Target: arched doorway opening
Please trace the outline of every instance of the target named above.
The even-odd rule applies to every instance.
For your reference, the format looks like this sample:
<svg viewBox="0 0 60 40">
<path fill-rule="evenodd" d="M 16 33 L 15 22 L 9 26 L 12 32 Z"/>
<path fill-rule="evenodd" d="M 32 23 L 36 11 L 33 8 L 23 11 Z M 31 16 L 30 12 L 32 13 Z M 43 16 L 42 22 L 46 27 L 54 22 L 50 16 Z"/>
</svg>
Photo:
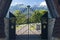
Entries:
<svg viewBox="0 0 60 40">
<path fill-rule="evenodd" d="M 26 1 L 26 3 L 28 3 L 27 5 L 24 5 L 24 4 L 19 4 L 19 3 L 16 3 L 15 5 L 11 4 L 11 6 L 9 10 L 11 12 L 16 16 L 17 20 L 16 20 L 16 34 L 17 36 L 16 37 L 18 39 L 24 40 L 24 39 L 27 40 L 27 39 L 30 40 L 31 39 L 31 40 L 34 39 L 34 40 L 37 40 L 38 39 L 38 40 L 41 39 L 41 36 L 40 35 L 41 35 L 41 17 L 42 17 L 42 15 L 44 15 L 44 13 L 48 11 L 48 9 L 45 0 L 39 2 L 37 0 L 33 2 L 34 3 L 34 5 L 33 4 L 30 4 L 28 3 L 29 1 Z M 14 3 L 13 0 L 12 3 Z M 36 3 L 36 1 L 39 3 Z M 44 5 L 43 3 L 45 3 Z M 14 10 L 15 12 L 13 12 Z M 32 2 L 29 2 L 32 3 Z M 17 1 L 16 2 L 17 2 Z M 34 2 L 35 2 L 35 3 Z M 41 3 L 40 2 L 41 2 Z M 12 5 L 13 5 L 13 6 Z"/>
</svg>

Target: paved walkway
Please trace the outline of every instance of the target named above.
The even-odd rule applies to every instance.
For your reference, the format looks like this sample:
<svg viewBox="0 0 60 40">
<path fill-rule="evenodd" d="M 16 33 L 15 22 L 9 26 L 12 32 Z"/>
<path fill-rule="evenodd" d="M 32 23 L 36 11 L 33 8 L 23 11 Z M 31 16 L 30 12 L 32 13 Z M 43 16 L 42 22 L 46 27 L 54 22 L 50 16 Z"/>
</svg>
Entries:
<svg viewBox="0 0 60 40">
<path fill-rule="evenodd" d="M 41 37 L 38 35 L 18 35 L 20 36 L 16 36 L 16 40 L 41 40 Z"/>
<path fill-rule="evenodd" d="M 48 40 L 46 39 L 41 39 L 41 36 L 39 35 L 29 35 L 31 36 L 26 35 L 22 35 L 18 36 L 17 34 L 16 39 L 17 40 Z"/>
</svg>

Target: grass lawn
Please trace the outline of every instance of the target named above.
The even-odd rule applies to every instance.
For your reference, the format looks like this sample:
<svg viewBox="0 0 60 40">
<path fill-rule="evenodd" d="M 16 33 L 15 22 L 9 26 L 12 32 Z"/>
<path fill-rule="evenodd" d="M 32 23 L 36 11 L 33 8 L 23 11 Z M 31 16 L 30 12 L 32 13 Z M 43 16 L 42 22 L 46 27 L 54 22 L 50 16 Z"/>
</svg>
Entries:
<svg viewBox="0 0 60 40">
<path fill-rule="evenodd" d="M 27 25 L 25 24 L 21 25 L 18 25 L 16 26 L 16 30 L 18 30 L 24 27 L 25 26 Z"/>
<path fill-rule="evenodd" d="M 16 26 L 16 30 L 18 30 L 28 25 L 28 24 L 22 24 L 24 25 L 20 25 Z M 29 30 L 35 30 L 36 29 L 35 25 L 29 25 L 30 26 Z"/>
<path fill-rule="evenodd" d="M 30 28 L 28 29 L 32 30 L 36 30 L 36 29 L 35 25 L 30 25 Z"/>
</svg>

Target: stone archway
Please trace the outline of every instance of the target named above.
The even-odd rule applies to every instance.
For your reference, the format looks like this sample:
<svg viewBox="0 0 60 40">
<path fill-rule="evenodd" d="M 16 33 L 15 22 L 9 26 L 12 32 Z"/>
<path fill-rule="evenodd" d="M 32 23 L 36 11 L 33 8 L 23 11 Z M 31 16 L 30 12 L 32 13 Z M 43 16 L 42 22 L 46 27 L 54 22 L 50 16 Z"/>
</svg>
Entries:
<svg viewBox="0 0 60 40">
<path fill-rule="evenodd" d="M 4 18 L 6 15 L 9 8 L 9 7 L 12 0 L 0 0 L 0 29 L 1 31 L 0 31 L 0 38 L 5 38 L 4 28 L 5 26 L 4 26 Z M 59 15 L 58 14 L 60 14 L 60 11 L 59 10 L 60 10 L 60 6 L 58 5 L 58 0 L 56 1 L 55 0 L 52 1 L 52 0 L 46 0 L 46 3 L 47 3 L 49 9 L 52 16 L 54 17 L 58 17 Z M 54 2 L 56 2 L 56 4 Z M 57 7 L 56 5 L 58 5 Z M 55 4 L 55 7 L 54 4 Z M 54 14 L 54 13 L 56 13 Z M 52 2 L 53 2 L 53 3 Z M 58 8 L 59 7 L 59 8 Z M 57 15 L 56 14 L 57 14 Z M 4 34 L 4 35 L 3 35 Z"/>
<path fill-rule="evenodd" d="M 10 4 L 12 0 L 0 0 L 0 38 L 5 38 L 5 30 L 4 32 L 5 29 L 4 18 L 6 15 L 9 8 Z"/>
</svg>

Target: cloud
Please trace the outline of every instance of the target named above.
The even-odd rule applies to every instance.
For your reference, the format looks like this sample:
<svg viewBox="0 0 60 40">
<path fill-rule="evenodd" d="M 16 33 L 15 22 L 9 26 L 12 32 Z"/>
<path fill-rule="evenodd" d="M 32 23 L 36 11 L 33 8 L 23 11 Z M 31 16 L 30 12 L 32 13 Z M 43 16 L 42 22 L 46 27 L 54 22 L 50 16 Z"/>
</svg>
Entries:
<svg viewBox="0 0 60 40">
<path fill-rule="evenodd" d="M 18 4 L 24 4 L 22 2 L 18 3 L 20 2 L 15 2 L 13 3 L 12 1 L 11 6 L 14 6 Z"/>
<path fill-rule="evenodd" d="M 45 1 L 44 1 L 40 3 L 40 6 L 47 6 Z"/>
<path fill-rule="evenodd" d="M 19 3 L 12 3 L 11 6 L 13 6 Z"/>
</svg>

